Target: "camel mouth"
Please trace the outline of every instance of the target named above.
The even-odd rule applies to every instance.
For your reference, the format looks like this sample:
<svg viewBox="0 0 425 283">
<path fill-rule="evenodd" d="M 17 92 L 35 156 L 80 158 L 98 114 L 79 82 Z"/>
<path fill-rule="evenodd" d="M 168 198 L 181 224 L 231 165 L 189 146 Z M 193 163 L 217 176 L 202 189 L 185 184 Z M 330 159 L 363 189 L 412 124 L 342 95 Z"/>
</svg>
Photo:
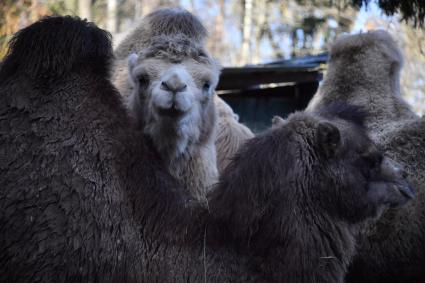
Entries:
<svg viewBox="0 0 425 283">
<path fill-rule="evenodd" d="M 373 182 L 369 184 L 368 193 L 369 195 L 377 204 L 392 208 L 401 207 L 415 198 L 415 190 L 407 180 L 401 179 L 403 180 L 383 181 Z"/>
<path fill-rule="evenodd" d="M 397 182 L 396 187 L 394 188 L 397 192 L 398 193 L 398 197 L 393 200 L 390 204 L 390 207 L 399 207 L 404 205 L 408 202 L 415 198 L 416 193 L 415 192 L 415 191 L 406 180 L 401 182 Z"/>
<path fill-rule="evenodd" d="M 165 108 L 157 107 L 157 113 L 161 116 L 171 118 L 180 118 L 184 116 L 187 112 L 188 111 L 185 111 L 178 109 L 173 105 L 173 106 L 169 108 Z"/>
</svg>

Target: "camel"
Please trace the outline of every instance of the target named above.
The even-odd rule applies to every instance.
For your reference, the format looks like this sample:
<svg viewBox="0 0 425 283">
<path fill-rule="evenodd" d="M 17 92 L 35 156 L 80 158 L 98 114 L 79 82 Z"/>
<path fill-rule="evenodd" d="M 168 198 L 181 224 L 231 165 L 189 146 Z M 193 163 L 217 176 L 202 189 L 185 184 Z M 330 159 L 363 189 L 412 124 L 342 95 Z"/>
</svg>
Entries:
<svg viewBox="0 0 425 283">
<path fill-rule="evenodd" d="M 341 36 L 331 47 L 327 74 L 317 93 L 307 107 L 307 111 L 314 111 L 337 101 L 362 106 L 368 113 L 365 123 L 368 133 L 385 152 L 387 156 L 404 168 L 410 180 L 416 183 L 417 197 L 406 206 L 390 210 L 375 224 L 367 227 L 356 258 L 347 276 L 347 282 L 398 282 L 424 282 L 425 274 L 423 267 L 425 263 L 425 208 L 425 185 L 425 118 L 421 118 L 413 112 L 400 93 L 400 74 L 403 62 L 403 56 L 394 39 L 385 31 L 379 30 L 356 35 Z"/>
<path fill-rule="evenodd" d="M 222 111 L 223 107 L 231 108 L 214 93 L 221 67 L 205 50 L 206 29 L 197 18 L 185 10 L 177 8 L 162 8 L 146 16 L 138 26 L 116 47 L 115 54 L 117 59 L 113 79 L 114 83 L 128 102 L 129 108 L 147 135 L 151 137 L 154 144 L 162 156 L 172 174 L 199 199 L 205 199 L 205 195 L 217 180 L 218 175 L 223 169 L 242 143 L 254 135 L 249 129 Z M 152 107 L 158 92 L 164 93 L 164 88 L 171 97 L 175 93 L 176 101 L 191 104 L 191 112 L 181 116 L 162 115 L 155 112 L 156 106 Z M 178 89 L 186 85 L 184 92 Z M 171 103 L 165 97 L 163 103 Z M 134 70 L 139 77 L 133 75 Z M 143 74 L 137 73 L 143 69 Z M 175 89 L 169 87 L 176 85 Z"/>
</svg>

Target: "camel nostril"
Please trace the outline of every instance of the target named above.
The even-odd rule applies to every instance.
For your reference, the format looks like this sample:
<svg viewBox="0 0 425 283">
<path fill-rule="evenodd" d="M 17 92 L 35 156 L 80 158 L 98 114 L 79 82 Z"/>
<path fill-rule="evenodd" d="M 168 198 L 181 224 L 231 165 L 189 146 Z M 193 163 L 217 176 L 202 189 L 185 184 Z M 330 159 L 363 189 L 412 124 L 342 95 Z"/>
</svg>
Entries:
<svg viewBox="0 0 425 283">
<path fill-rule="evenodd" d="M 162 84 L 161 85 L 163 89 L 170 91 L 171 90 L 168 84 L 166 84 L 168 83 L 164 81 L 160 83 Z"/>
</svg>

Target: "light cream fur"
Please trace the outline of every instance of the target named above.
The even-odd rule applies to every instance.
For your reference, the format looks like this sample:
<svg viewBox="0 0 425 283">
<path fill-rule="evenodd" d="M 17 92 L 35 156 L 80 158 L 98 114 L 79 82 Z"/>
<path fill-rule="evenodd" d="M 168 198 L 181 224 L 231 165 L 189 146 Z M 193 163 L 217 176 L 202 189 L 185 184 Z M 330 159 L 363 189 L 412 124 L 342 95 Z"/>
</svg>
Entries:
<svg viewBox="0 0 425 283">
<path fill-rule="evenodd" d="M 217 95 L 215 97 L 215 102 L 218 114 L 218 123 L 217 136 L 215 142 L 217 149 L 217 162 L 219 173 L 222 173 L 240 147 L 247 140 L 255 136 L 250 129 L 244 125 L 238 122 L 239 116 L 233 112 L 230 106 Z"/>
<path fill-rule="evenodd" d="M 189 12 L 183 9 L 175 7 L 176 8 L 165 8 L 159 9 L 147 15 L 143 18 L 138 26 L 126 36 L 126 38 L 122 41 L 120 43 L 115 50 L 115 55 L 118 60 L 126 60 L 129 54 L 138 52 L 152 45 L 156 40 L 156 38 L 163 36 L 167 37 L 169 36 L 182 35 L 203 47 L 207 36 L 207 32 L 205 28 L 199 20 Z"/>
<path fill-rule="evenodd" d="M 379 140 L 388 132 L 399 127 L 406 120 L 418 118 L 400 95 L 400 72 L 403 61 L 401 52 L 396 43 L 387 32 L 380 30 L 362 34 L 343 36 L 336 40 L 331 49 L 327 74 L 321 86 L 307 107 L 307 111 L 313 111 L 333 101 L 340 101 L 360 106 L 367 110 L 369 114 L 366 120 L 366 126 L 375 139 Z"/>
<path fill-rule="evenodd" d="M 154 145 L 168 167 L 171 174 L 175 177 L 200 201 L 206 200 L 206 194 L 217 181 L 218 177 L 215 141 L 217 124 L 214 98 L 214 89 L 218 82 L 220 67 L 205 50 L 203 45 L 206 37 L 206 31 L 198 19 L 185 10 L 174 8 L 165 8 L 154 12 L 141 21 L 140 25 L 123 40 L 115 52 L 117 59 L 113 76 L 114 83 L 126 99 L 131 113 L 136 119 L 146 135 L 150 137 Z M 181 111 L 181 115 L 177 117 L 164 115 L 162 111 L 171 110 Z M 163 85 L 175 87 L 182 86 L 179 90 L 171 90 Z"/>
<path fill-rule="evenodd" d="M 198 19 L 188 12 L 178 8 L 165 8 L 154 12 L 143 19 L 138 27 L 133 31 L 120 43 L 115 51 L 116 60 L 113 75 L 113 82 L 120 92 L 126 99 L 132 114 L 143 124 L 144 130 L 152 139 L 154 144 L 167 162 L 171 173 L 179 180 L 199 199 L 204 199 L 205 194 L 218 179 L 217 164 L 221 172 L 242 143 L 253 135 L 249 129 L 238 122 L 237 116 L 226 103 L 215 95 L 211 106 L 208 101 L 210 114 L 203 108 L 204 102 L 198 103 L 196 108 L 179 130 L 169 128 L 169 123 L 158 123 L 156 114 L 149 111 L 153 107 L 147 107 L 137 94 L 142 92 L 151 93 L 165 73 L 177 65 L 192 75 L 187 80 L 192 87 L 191 96 L 200 98 L 199 91 L 203 83 L 208 80 L 211 85 L 211 91 L 216 87 L 220 67 L 208 54 L 204 48 L 207 32 Z M 138 85 L 139 76 L 143 72 L 148 73 L 150 82 L 148 87 L 141 91 Z M 210 115 L 212 119 L 203 119 L 210 122 L 205 125 L 200 125 L 201 116 L 206 114 Z M 129 57 L 132 53 L 134 66 L 129 68 Z M 218 112 L 217 122 L 215 118 L 216 113 L 215 107 Z"/>
</svg>

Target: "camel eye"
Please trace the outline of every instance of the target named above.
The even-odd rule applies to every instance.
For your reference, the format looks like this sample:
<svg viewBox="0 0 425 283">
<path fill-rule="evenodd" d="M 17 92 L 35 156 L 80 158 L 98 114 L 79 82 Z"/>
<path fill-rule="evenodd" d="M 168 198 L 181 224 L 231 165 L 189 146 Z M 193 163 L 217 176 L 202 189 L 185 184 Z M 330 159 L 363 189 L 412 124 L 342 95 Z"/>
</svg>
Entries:
<svg viewBox="0 0 425 283">
<path fill-rule="evenodd" d="M 199 51 L 198 55 L 199 57 L 208 58 L 208 56 L 205 52 L 201 50 L 202 51 Z"/>
<path fill-rule="evenodd" d="M 149 78 L 147 74 L 140 74 L 138 77 L 139 84 L 142 86 L 146 86 L 149 82 Z"/>
<path fill-rule="evenodd" d="M 203 90 L 207 92 L 208 92 L 211 86 L 210 82 L 205 82 L 203 86 Z"/>
</svg>

